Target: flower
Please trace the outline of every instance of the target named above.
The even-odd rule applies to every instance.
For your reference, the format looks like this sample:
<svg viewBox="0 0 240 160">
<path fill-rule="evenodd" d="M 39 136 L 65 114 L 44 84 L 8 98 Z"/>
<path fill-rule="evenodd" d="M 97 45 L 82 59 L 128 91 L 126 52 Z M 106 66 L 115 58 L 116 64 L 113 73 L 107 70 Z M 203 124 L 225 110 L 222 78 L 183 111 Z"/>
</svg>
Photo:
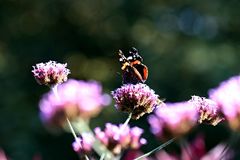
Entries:
<svg viewBox="0 0 240 160">
<path fill-rule="evenodd" d="M 163 150 L 160 150 L 160 151 L 156 153 L 156 160 L 180 160 L 176 155 L 172 155 Z"/>
<path fill-rule="evenodd" d="M 74 141 L 72 145 L 75 152 L 80 153 L 85 153 L 85 154 L 90 152 L 92 151 L 92 147 L 94 142 L 94 136 L 93 138 L 92 134 L 88 133 L 83 133 L 82 132 L 81 137 L 79 137 Z"/>
<path fill-rule="evenodd" d="M 138 127 L 133 127 L 130 131 L 131 138 L 130 145 L 129 143 L 130 148 L 134 149 L 138 149 L 142 144 L 146 144 L 147 143 L 146 139 L 142 138 L 140 138 L 143 133 L 143 129 L 142 129 Z"/>
<path fill-rule="evenodd" d="M 125 152 L 123 157 L 121 158 L 124 160 L 133 160 L 137 158 L 138 158 L 144 154 L 139 150 L 130 150 L 126 152 Z M 149 157 L 144 157 L 146 158 L 142 158 L 142 160 L 153 160 L 153 159 Z"/>
<path fill-rule="evenodd" d="M 148 121 L 151 127 L 151 132 L 156 136 L 161 139 L 169 139 L 169 138 L 182 135 L 188 132 L 196 123 L 197 117 L 197 113 L 194 107 L 188 102 L 178 102 L 174 103 L 167 103 L 156 109 L 153 115 L 148 116 Z"/>
<path fill-rule="evenodd" d="M 159 100 L 159 96 L 155 94 L 154 90 L 153 90 L 146 85 L 146 84 L 139 83 L 137 84 L 125 84 L 120 88 L 119 88 L 114 91 L 112 91 L 112 96 L 116 103 L 115 106 L 118 110 L 125 112 L 132 113 L 132 119 L 138 119 L 146 113 L 151 113 L 162 101 Z"/>
<path fill-rule="evenodd" d="M 222 159 L 229 160 L 234 159 L 234 154 L 233 150 L 229 149 L 226 150 L 227 144 L 219 143 L 221 144 L 219 144 L 212 149 L 200 159 L 203 160 L 217 160 Z"/>
<path fill-rule="evenodd" d="M 192 99 L 190 101 L 196 108 L 199 113 L 199 123 L 204 123 L 209 124 L 215 126 L 220 122 L 224 119 L 220 113 L 220 109 L 217 104 L 217 103 L 209 99 L 202 97 L 196 96 L 192 96 Z"/>
<path fill-rule="evenodd" d="M 146 144 L 146 139 L 142 138 L 140 138 L 143 132 L 144 131 L 140 128 L 136 127 L 131 128 L 128 126 L 125 127 L 123 132 L 122 129 L 123 125 L 121 123 L 119 126 L 109 123 L 108 122 L 105 126 L 105 128 L 103 132 L 99 127 L 95 128 L 94 133 L 95 131 L 96 138 L 100 140 L 112 153 L 116 155 L 120 154 L 123 149 L 136 149 L 140 148 L 143 144 Z"/>
<path fill-rule="evenodd" d="M 240 120 L 239 122 L 240 116 L 240 76 L 235 76 L 223 82 L 216 88 L 209 91 L 209 95 L 210 99 L 214 100 L 218 105 L 221 109 L 221 110 L 224 115 L 230 126 L 233 130 L 240 130 Z"/>
<path fill-rule="evenodd" d="M 37 82 L 41 85 L 45 85 L 50 86 L 60 84 L 66 81 L 67 79 L 68 74 L 70 74 L 70 70 L 66 68 L 67 64 L 66 63 L 64 64 L 58 63 L 54 61 L 50 61 L 45 63 L 39 63 L 35 65 L 37 66 L 33 66 L 33 68 L 32 72 Z"/>
<path fill-rule="evenodd" d="M 167 151 L 161 150 L 156 153 L 156 159 L 159 160 L 191 160 L 195 159 L 202 160 L 216 160 L 225 159 L 229 160 L 234 158 L 234 154 L 233 150 L 229 149 L 226 149 L 227 145 L 222 143 L 221 143 L 217 145 L 209 151 L 206 150 L 205 142 L 204 140 L 204 136 L 200 135 L 197 137 L 196 137 L 194 141 L 190 143 L 187 143 L 181 147 L 181 153 L 179 154 L 172 154 L 165 152 Z"/>
<path fill-rule="evenodd" d="M 5 153 L 1 148 L 0 150 L 0 160 L 8 160 L 8 158 Z"/>
<path fill-rule="evenodd" d="M 110 103 L 110 98 L 107 94 L 103 94 L 101 85 L 95 81 L 86 81 L 70 79 L 65 83 L 58 86 L 58 97 L 51 91 L 43 96 L 39 104 L 40 112 L 42 120 L 45 122 L 56 125 L 62 125 L 63 122 L 65 122 L 66 116 L 71 120 L 76 119 L 74 118 L 80 117 L 84 119 L 88 119 L 97 115 L 102 109 L 102 108 Z"/>
</svg>

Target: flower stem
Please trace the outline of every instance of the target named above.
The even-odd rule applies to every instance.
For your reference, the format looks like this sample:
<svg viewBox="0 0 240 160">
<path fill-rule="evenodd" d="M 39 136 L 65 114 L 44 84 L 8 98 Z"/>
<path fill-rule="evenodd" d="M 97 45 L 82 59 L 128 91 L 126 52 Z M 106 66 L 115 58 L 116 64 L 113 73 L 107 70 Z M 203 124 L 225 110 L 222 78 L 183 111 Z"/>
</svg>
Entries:
<svg viewBox="0 0 240 160">
<path fill-rule="evenodd" d="M 128 117 L 122 126 L 121 125 L 120 134 L 125 130 L 125 129 L 131 119 L 132 115 L 132 111 L 131 113 L 129 113 Z"/>
<path fill-rule="evenodd" d="M 57 88 L 58 86 L 58 84 L 57 84 L 55 85 L 54 85 L 50 87 L 58 101 L 60 101 L 60 99 Z"/>
<path fill-rule="evenodd" d="M 104 160 L 106 154 L 104 153 L 103 153 L 100 158 L 100 160 Z"/>
<path fill-rule="evenodd" d="M 78 138 L 77 137 L 77 136 L 72 126 L 70 121 L 69 120 L 67 116 L 66 119 L 66 120 L 73 136 L 75 140 L 81 148 L 82 146 L 82 145 Z M 60 100 L 60 99 L 57 88 L 58 86 L 59 85 L 55 85 L 51 87 L 51 89 L 56 97 L 59 102 Z M 85 159 L 88 160 L 90 159 L 88 157 L 85 153 L 84 155 Z"/>
<path fill-rule="evenodd" d="M 67 116 L 66 119 L 66 120 L 71 131 L 76 141 L 78 142 L 78 140 L 75 132 Z M 59 85 L 55 85 L 51 87 L 51 89 L 58 100 L 59 102 L 60 100 L 60 98 L 58 94 L 57 87 Z M 81 147 L 81 144 L 80 145 Z"/>
<path fill-rule="evenodd" d="M 135 160 L 139 160 L 147 157 L 153 153 L 159 150 L 160 150 L 168 145 L 173 142 L 176 138 L 175 136 L 174 138 L 173 138 L 169 140 L 163 144 L 154 149 L 147 153 L 139 157 L 134 159 Z"/>
<path fill-rule="evenodd" d="M 76 142 L 78 143 L 81 148 L 82 146 L 82 145 L 80 141 L 79 141 L 75 132 L 71 124 L 71 123 L 68 118 L 66 118 L 68 125 L 73 135 L 73 137 L 74 137 Z M 84 155 L 85 159 L 88 160 L 90 159 L 88 157 L 85 153 Z"/>
<path fill-rule="evenodd" d="M 195 159 L 196 157 L 195 158 L 191 150 L 188 146 L 188 144 L 185 138 L 181 138 L 183 139 L 180 139 L 180 145 L 184 150 L 185 148 L 186 153 L 189 157 L 191 159 Z"/>
<path fill-rule="evenodd" d="M 67 117 L 66 118 L 67 122 L 70 129 L 73 135 L 73 136 L 78 143 L 78 141 L 77 136 L 71 124 L 71 123 Z M 81 146 L 81 143 L 79 141 L 80 144 L 79 145 Z"/>
<path fill-rule="evenodd" d="M 220 154 L 218 158 L 221 159 L 227 158 L 224 156 L 226 156 L 230 148 L 237 144 L 239 140 L 239 135 L 240 137 L 239 133 L 238 133 L 235 131 L 233 131 L 230 136 L 228 142 L 223 149 L 221 154 Z"/>
<path fill-rule="evenodd" d="M 88 132 L 89 133 L 94 137 L 95 137 L 95 142 L 94 140 L 93 147 L 94 151 L 101 157 L 104 153 L 105 154 L 104 159 L 110 160 L 114 160 L 116 159 L 112 153 L 94 136 L 94 134 L 91 129 L 90 130 L 88 123 L 87 125 L 86 121 L 79 117 L 77 120 L 78 121 L 73 121 L 73 126 L 78 133 L 80 134 L 84 132 Z"/>
</svg>

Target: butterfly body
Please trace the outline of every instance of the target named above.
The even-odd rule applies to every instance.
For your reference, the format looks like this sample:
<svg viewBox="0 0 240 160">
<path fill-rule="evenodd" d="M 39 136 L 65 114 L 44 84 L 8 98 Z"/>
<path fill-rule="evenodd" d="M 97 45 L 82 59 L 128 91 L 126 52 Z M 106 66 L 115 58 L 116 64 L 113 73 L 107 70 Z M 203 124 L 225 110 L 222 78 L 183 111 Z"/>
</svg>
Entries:
<svg viewBox="0 0 240 160">
<path fill-rule="evenodd" d="M 148 76 L 148 70 L 147 66 L 142 63 L 143 62 L 143 58 L 139 55 L 137 50 L 136 48 L 132 48 L 129 52 L 128 56 L 126 57 L 120 49 L 119 52 L 119 60 L 121 64 L 122 76 L 123 80 L 123 84 L 127 84 L 129 83 L 133 84 L 140 83 L 144 83 L 146 80 Z"/>
</svg>

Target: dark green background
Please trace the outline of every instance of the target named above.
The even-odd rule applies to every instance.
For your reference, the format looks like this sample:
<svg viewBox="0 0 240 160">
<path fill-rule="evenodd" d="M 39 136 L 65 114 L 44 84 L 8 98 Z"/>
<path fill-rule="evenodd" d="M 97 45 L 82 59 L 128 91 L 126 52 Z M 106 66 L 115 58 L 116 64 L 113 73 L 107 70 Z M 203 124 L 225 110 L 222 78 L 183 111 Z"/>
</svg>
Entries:
<svg viewBox="0 0 240 160">
<path fill-rule="evenodd" d="M 144 58 L 144 62 L 149 68 L 149 78 L 146 83 L 167 101 L 179 101 L 188 100 L 191 95 L 207 96 L 208 89 L 215 87 L 222 81 L 239 73 L 240 65 L 239 43 L 240 39 L 240 23 L 239 19 L 240 13 L 240 2 L 236 0 L 225 1 L 221 0 L 184 1 L 132 0 L 47 0 L 0 0 L 0 98 L 0 146 L 12 160 L 30 160 L 35 155 L 41 155 L 43 160 L 62 159 L 77 159 L 76 154 L 72 151 L 71 144 L 73 138 L 71 134 L 62 134 L 54 135 L 49 133 L 43 126 L 39 118 L 38 102 L 42 94 L 48 91 L 47 87 L 39 86 L 35 81 L 31 73 L 32 65 L 50 60 L 55 60 L 59 62 L 67 62 L 71 73 L 70 77 L 80 79 L 94 79 L 99 81 L 103 84 L 105 92 L 109 93 L 121 85 L 120 68 L 117 57 L 117 50 L 121 49 L 126 52 L 129 48 L 133 46 L 139 49 L 140 53 Z M 192 134 L 193 138 L 198 132 L 205 132 L 208 138 L 207 145 L 209 149 L 228 136 L 228 130 L 223 124 L 217 127 L 203 126 L 198 128 Z M 126 115 L 116 111 L 112 105 L 108 107 L 97 117 L 91 123 L 92 127 L 103 126 L 105 122 L 121 123 L 126 119 Z M 143 148 L 146 152 L 159 144 L 150 133 L 145 117 L 131 123 L 145 128 L 144 136 L 148 138 L 149 142 L 148 146 Z"/>
</svg>

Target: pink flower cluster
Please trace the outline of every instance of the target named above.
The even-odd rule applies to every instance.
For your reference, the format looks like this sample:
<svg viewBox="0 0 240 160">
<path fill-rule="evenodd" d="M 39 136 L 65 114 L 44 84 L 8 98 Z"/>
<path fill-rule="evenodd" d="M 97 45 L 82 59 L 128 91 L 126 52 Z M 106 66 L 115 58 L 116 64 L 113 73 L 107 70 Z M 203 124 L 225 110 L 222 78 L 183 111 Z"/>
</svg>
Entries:
<svg viewBox="0 0 240 160">
<path fill-rule="evenodd" d="M 153 134 L 154 134 L 161 139 L 167 139 L 187 133 L 196 123 L 197 119 L 197 114 L 196 110 L 192 104 L 188 102 L 180 102 L 176 103 L 167 103 L 161 107 L 157 108 L 154 113 L 156 114 L 154 114 L 149 116 L 148 121 L 151 127 L 151 130 Z"/>
<path fill-rule="evenodd" d="M 147 142 L 146 139 L 140 137 L 142 136 L 143 131 L 141 128 L 135 127 L 131 128 L 128 126 L 127 125 L 124 129 L 120 128 L 124 126 L 123 125 L 119 125 L 119 126 L 109 123 L 108 122 L 105 126 L 105 129 L 102 131 L 98 126 L 94 131 L 96 135 L 96 138 L 100 140 L 113 154 L 117 155 L 121 153 L 123 149 L 137 149 Z"/>
<path fill-rule="evenodd" d="M 220 84 L 218 88 L 209 91 L 209 99 L 203 97 L 195 96 L 189 101 L 163 104 L 158 95 L 150 88 L 145 84 L 140 83 L 134 84 L 125 84 L 111 93 L 115 102 L 115 107 L 119 110 L 131 114 L 133 119 L 138 119 L 147 113 L 151 113 L 156 108 L 153 114 L 148 117 L 148 121 L 150 125 L 152 133 L 160 139 L 167 139 L 184 135 L 188 132 L 195 126 L 197 122 L 209 124 L 215 126 L 224 119 L 223 116 L 227 119 L 232 129 L 236 130 L 240 130 L 240 76 L 236 76 Z M 43 96 L 39 104 L 41 117 L 44 122 L 53 126 L 63 126 L 67 118 L 70 120 L 74 120 L 80 117 L 85 120 L 87 120 L 95 116 L 101 111 L 104 106 L 108 105 L 111 101 L 109 95 L 103 93 L 101 85 L 95 81 L 84 81 L 71 79 L 67 81 L 67 77 L 70 71 L 66 68 L 67 64 L 61 64 L 54 61 L 50 61 L 46 63 L 40 63 L 33 67 L 32 71 L 37 82 L 42 85 L 53 87 L 53 90 Z M 137 149 L 148 142 L 142 137 L 143 129 L 136 127 L 131 128 L 127 125 L 115 125 L 107 122 L 103 131 L 100 127 L 95 128 L 94 133 L 96 138 L 110 151 L 116 156 L 120 154 L 123 150 L 130 149 Z M 202 160 L 210 159 L 214 160 L 215 153 L 219 153 L 223 150 L 224 145 L 217 146 L 213 153 L 206 154 L 204 147 L 204 142 L 202 138 L 198 138 L 194 143 L 187 146 L 187 148 L 182 148 L 181 156 L 177 156 L 171 155 L 164 151 L 159 152 L 157 159 L 172 159 L 172 160 L 197 158 L 201 157 Z M 93 134 L 87 133 L 82 133 L 80 137 L 76 139 L 73 144 L 73 148 L 77 153 L 84 154 L 90 153 L 93 149 L 94 139 Z M 190 157 L 187 153 L 189 150 L 198 157 Z"/>
<path fill-rule="evenodd" d="M 192 96 L 192 99 L 190 101 L 196 108 L 199 114 L 199 123 L 204 123 L 209 124 L 215 126 L 224 119 L 221 115 L 220 113 L 220 109 L 216 102 L 215 102 L 212 100 L 202 97 L 196 96 Z"/>
<path fill-rule="evenodd" d="M 71 120 L 72 120 L 78 117 L 85 118 L 83 119 L 88 119 L 97 115 L 102 109 L 102 108 L 110 103 L 110 96 L 102 93 L 102 87 L 98 82 L 94 81 L 84 81 L 71 79 L 63 84 L 58 86 L 58 97 L 51 91 L 43 96 L 39 104 L 40 111 L 43 121 L 51 124 L 58 125 L 62 125 L 67 116 Z"/>
<path fill-rule="evenodd" d="M 181 151 L 180 155 L 176 154 L 170 154 L 163 150 L 159 151 L 156 155 L 156 160 L 217 160 L 224 159 L 228 160 L 232 159 L 234 155 L 233 151 L 225 148 L 227 146 L 224 144 L 219 144 L 207 152 L 206 149 L 205 144 L 204 137 L 200 135 L 191 143 L 188 144 L 183 147 L 181 147 Z"/>
<path fill-rule="evenodd" d="M 240 120 L 239 122 L 240 116 L 240 76 L 235 76 L 223 82 L 216 88 L 209 91 L 209 97 L 217 103 L 228 122 L 230 126 L 233 130 L 240 130 Z"/>
<path fill-rule="evenodd" d="M 159 96 L 155 94 L 154 90 L 153 90 L 146 85 L 146 84 L 139 83 L 137 84 L 126 84 L 112 92 L 113 98 L 115 101 L 115 107 L 119 110 L 125 112 L 132 113 L 132 118 L 134 119 L 138 119 L 142 116 L 147 113 L 151 113 L 155 108 L 159 106 L 162 101 L 159 100 Z"/>
<path fill-rule="evenodd" d="M 72 143 L 74 151 L 78 153 L 82 153 L 86 154 L 91 152 L 92 151 L 92 147 L 94 142 L 94 137 L 89 133 L 83 133 L 82 132 L 81 137 L 77 138 L 73 143 L 73 145 Z"/>
<path fill-rule="evenodd" d="M 8 160 L 8 158 L 3 150 L 0 149 L 0 160 Z"/>
<path fill-rule="evenodd" d="M 35 65 L 37 66 L 33 66 L 33 68 L 32 72 L 37 82 L 41 85 L 45 85 L 50 86 L 60 84 L 66 81 L 67 79 L 67 77 L 70 72 L 70 70 L 66 68 L 67 64 L 66 63 L 64 64 L 58 63 L 54 61 L 50 61 L 46 63 L 39 63 Z"/>
</svg>

